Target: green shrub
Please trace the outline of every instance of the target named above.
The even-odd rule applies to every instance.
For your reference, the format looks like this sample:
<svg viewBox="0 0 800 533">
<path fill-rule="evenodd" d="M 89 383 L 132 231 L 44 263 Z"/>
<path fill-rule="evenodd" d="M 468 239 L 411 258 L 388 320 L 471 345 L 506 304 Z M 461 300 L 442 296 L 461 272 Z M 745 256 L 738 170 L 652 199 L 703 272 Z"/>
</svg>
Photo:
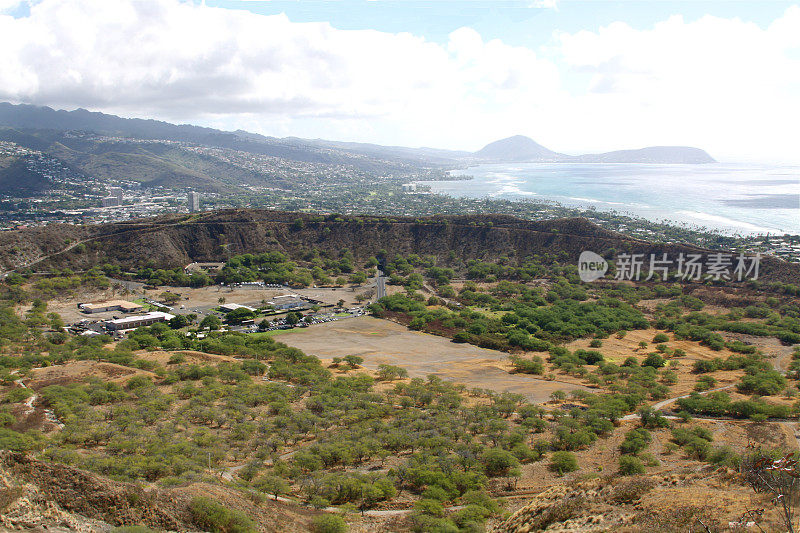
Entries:
<svg viewBox="0 0 800 533">
<path fill-rule="evenodd" d="M 470 504 L 453 514 L 452 518 L 458 526 L 467 531 L 480 531 L 482 530 L 481 526 L 487 517 L 493 514 L 481 505 Z"/>
<path fill-rule="evenodd" d="M 724 446 L 722 447 L 714 448 L 708 456 L 708 461 L 713 464 L 730 467 L 738 470 L 741 464 L 741 457 L 728 446 Z"/>
<path fill-rule="evenodd" d="M 700 392 L 709 390 L 713 388 L 717 383 L 716 379 L 708 375 L 704 375 L 700 377 L 695 385 L 694 390 Z"/>
<path fill-rule="evenodd" d="M 737 388 L 740 392 L 749 394 L 753 393 L 761 395 L 774 395 L 779 393 L 786 388 L 786 379 L 782 374 L 774 370 L 767 370 L 743 376 L 739 384 L 737 384 Z"/>
<path fill-rule="evenodd" d="M 641 453 L 638 457 L 646 466 L 651 467 L 659 466 L 660 464 L 659 460 L 656 457 L 649 453 Z"/>
<path fill-rule="evenodd" d="M 214 533 L 253 533 L 257 531 L 255 524 L 246 516 L 241 512 L 237 510 L 231 510 L 216 502 L 207 497 L 196 497 L 191 501 L 190 510 L 194 524 L 206 531 Z"/>
<path fill-rule="evenodd" d="M 669 336 L 663 333 L 659 333 L 654 336 L 652 342 L 657 344 L 662 343 L 669 342 Z"/>
<path fill-rule="evenodd" d="M 705 373 L 712 372 L 717 370 L 717 366 L 712 361 L 706 360 L 699 360 L 694 363 L 692 372 L 697 373 Z"/>
<path fill-rule="evenodd" d="M 662 367 L 666 364 L 666 360 L 661 356 L 654 353 L 649 355 L 645 358 L 641 364 L 641 366 L 646 367 L 650 367 L 658 369 Z"/>
<path fill-rule="evenodd" d="M 544 368 L 542 359 L 537 356 L 529 359 L 518 356 L 511 356 L 510 358 L 515 372 L 522 373 L 540 375 L 543 373 Z"/>
<path fill-rule="evenodd" d="M 348 529 L 347 524 L 342 517 L 332 514 L 324 514 L 318 516 L 313 519 L 312 524 L 314 533 L 345 533 Z"/>
<path fill-rule="evenodd" d="M 421 496 L 425 499 L 435 500 L 441 502 L 445 502 L 450 500 L 450 496 L 445 490 L 438 486 L 430 486 L 424 490 Z"/>
<path fill-rule="evenodd" d="M 185 362 L 186 358 L 185 354 L 177 353 L 173 353 L 170 357 L 168 361 L 168 364 L 172 365 L 173 364 L 180 364 Z"/>
<path fill-rule="evenodd" d="M 34 394 L 30 389 L 21 387 L 13 389 L 7 393 L 3 399 L 4 403 L 16 403 L 21 402 L 26 400 Z"/>
<path fill-rule="evenodd" d="M 443 517 L 445 512 L 442 503 L 436 500 L 423 498 L 414 503 L 414 508 L 417 513 L 437 517 Z"/>
<path fill-rule="evenodd" d="M 566 473 L 574 471 L 578 469 L 578 466 L 576 457 L 573 453 L 566 451 L 557 451 L 552 454 L 549 467 L 560 476 Z"/>
<path fill-rule="evenodd" d="M 0 412 L 0 428 L 4 428 L 8 427 L 12 425 L 16 422 L 16 418 L 11 413 L 5 412 Z"/>
<path fill-rule="evenodd" d="M 32 449 L 37 446 L 37 441 L 34 434 L 30 433 L 21 433 L 5 428 L 0 428 L 0 449 L 5 450 L 20 451 L 24 451 Z"/>
<path fill-rule="evenodd" d="M 512 468 L 519 466 L 519 462 L 515 456 L 510 452 L 499 448 L 492 448 L 483 454 L 482 461 L 486 474 L 491 477 L 506 475 Z"/>
<path fill-rule="evenodd" d="M 643 428 L 635 428 L 627 433 L 625 439 L 620 445 L 619 449 L 622 454 L 636 454 L 645 449 L 651 440 L 650 432 Z"/>
<path fill-rule="evenodd" d="M 669 422 L 667 418 L 663 416 L 660 412 L 653 409 L 648 406 L 645 406 L 639 410 L 640 419 L 643 427 L 648 428 L 656 428 L 669 427 Z"/>
<path fill-rule="evenodd" d="M 634 475 L 643 474 L 646 472 L 644 465 L 639 458 L 631 455 L 622 455 L 619 460 L 619 473 L 622 475 Z"/>
<path fill-rule="evenodd" d="M 705 460 L 709 455 L 711 451 L 711 447 L 708 440 L 697 437 L 693 437 L 684 445 L 684 449 L 690 457 L 700 460 Z"/>
</svg>

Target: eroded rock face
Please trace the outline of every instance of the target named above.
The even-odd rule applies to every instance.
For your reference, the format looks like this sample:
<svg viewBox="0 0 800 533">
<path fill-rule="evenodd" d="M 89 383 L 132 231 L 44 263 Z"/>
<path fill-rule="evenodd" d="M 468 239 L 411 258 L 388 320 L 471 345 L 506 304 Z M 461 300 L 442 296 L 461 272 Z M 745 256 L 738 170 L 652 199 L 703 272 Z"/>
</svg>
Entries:
<svg viewBox="0 0 800 533">
<path fill-rule="evenodd" d="M 186 512 L 178 502 L 171 501 L 163 491 L 154 489 L 148 490 L 131 483 L 115 482 L 91 473 L 60 464 L 43 462 L 21 453 L 5 452 L 0 455 L 0 466 L 4 474 L 33 489 L 28 492 L 39 496 L 36 501 L 49 503 L 40 510 L 54 509 L 95 519 L 116 525 L 134 523 L 142 523 L 155 528 L 174 530 L 187 520 Z"/>
<path fill-rule="evenodd" d="M 270 500 L 256 503 L 234 488 L 208 483 L 193 483 L 182 487 L 166 488 L 121 482 L 71 466 L 39 460 L 27 454 L 0 450 L 0 531 L 20 530 L 106 533 L 116 526 L 127 525 L 143 525 L 156 530 L 179 531 L 197 531 L 198 527 L 190 510 L 192 500 L 197 497 L 209 498 L 228 508 L 239 511 L 252 519 L 260 532 L 302 532 L 310 530 L 312 518 L 322 512 Z"/>
<path fill-rule="evenodd" d="M 0 266 L 8 270 L 35 261 L 38 269 L 57 268 L 87 269 L 106 262 L 135 269 L 151 259 L 163 267 L 182 267 L 193 261 L 217 261 L 225 259 L 227 249 L 257 253 L 275 250 L 291 254 L 313 247 L 329 251 L 350 250 L 358 260 L 365 260 L 382 249 L 401 254 L 413 253 L 445 257 L 452 250 L 464 259 L 490 260 L 502 256 L 526 257 L 543 253 L 562 253 L 576 264 L 581 252 L 587 250 L 599 252 L 618 250 L 645 255 L 667 253 L 669 257 L 677 257 L 679 253 L 698 253 L 704 250 L 686 245 L 649 243 L 604 229 L 583 218 L 529 221 L 505 215 L 467 215 L 424 217 L 370 216 L 324 217 L 299 213 L 251 209 L 233 209 L 204 213 L 188 219 L 185 215 L 172 215 L 137 221 L 90 226 L 55 225 L 0 233 Z M 760 262 L 759 280 L 794 283 L 800 273 L 799 266 L 766 255 Z M 67 240 L 84 244 L 84 252 L 65 251 L 64 244 Z"/>
<path fill-rule="evenodd" d="M 696 531 L 701 524 L 713 531 L 741 528 L 750 520 L 744 512 L 748 509 L 759 508 L 768 509 L 761 518 L 760 525 L 764 531 L 782 531 L 783 527 L 768 494 L 755 494 L 742 483 L 738 472 L 726 467 L 705 466 L 688 466 L 677 471 L 638 476 L 619 476 L 613 475 L 580 481 L 565 482 L 548 488 L 537 495 L 528 503 L 492 529 L 493 533 L 524 533 L 537 531 L 558 532 L 584 532 L 611 531 L 623 533 L 671 533 L 675 531 Z"/>
<path fill-rule="evenodd" d="M 3 515 L 3 525 L 16 528 L 45 527 L 64 527 L 76 531 L 103 531 L 111 528 L 110 524 L 139 523 L 164 529 L 178 529 L 186 517 L 157 491 L 146 491 L 134 484 L 114 482 L 96 475 L 64 465 L 42 462 L 21 453 L 1 452 L 0 457 L 0 473 L 9 503 Z"/>
<path fill-rule="evenodd" d="M 506 520 L 494 528 L 494 533 L 524 533 L 536 531 L 603 531 L 612 530 L 630 521 L 630 513 L 615 512 L 614 503 L 614 488 L 598 479 L 571 485 L 556 485 L 537 495 L 530 503 L 513 514 Z"/>
<path fill-rule="evenodd" d="M 90 519 L 66 511 L 44 494 L 34 483 L 25 483 L 10 473 L 8 469 L 3 466 L 0 470 L 0 529 L 9 530 L 32 530 L 89 532 L 108 531 L 112 526 L 107 523 Z"/>
</svg>

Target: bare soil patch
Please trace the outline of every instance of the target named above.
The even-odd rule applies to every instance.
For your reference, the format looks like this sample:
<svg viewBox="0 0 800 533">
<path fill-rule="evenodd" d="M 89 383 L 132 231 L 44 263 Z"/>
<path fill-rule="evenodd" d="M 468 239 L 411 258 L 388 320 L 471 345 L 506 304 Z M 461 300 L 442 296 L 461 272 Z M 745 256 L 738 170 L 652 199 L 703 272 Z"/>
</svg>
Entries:
<svg viewBox="0 0 800 533">
<path fill-rule="evenodd" d="M 323 359 L 356 355 L 364 358 L 364 366 L 373 371 L 381 364 L 397 365 L 407 369 L 411 377 L 426 377 L 431 374 L 447 380 L 463 384 L 469 388 L 484 388 L 500 392 L 507 391 L 521 394 L 533 402 L 547 401 L 553 391 L 561 389 L 567 391 L 584 387 L 576 383 L 549 381 L 529 375 L 508 374 L 508 354 L 471 345 L 453 343 L 446 338 L 408 330 L 401 325 L 389 321 L 368 317 L 360 317 L 313 326 L 307 329 L 288 332 L 280 336 L 280 341 Z"/>
<path fill-rule="evenodd" d="M 170 352 L 158 350 L 154 351 L 138 351 L 134 353 L 138 358 L 156 362 L 165 367 L 173 355 L 179 354 L 184 356 L 184 363 L 188 364 L 213 365 L 225 362 L 237 362 L 236 358 L 223 355 L 211 354 L 202 352 L 183 350 Z"/>
<path fill-rule="evenodd" d="M 72 361 L 65 364 L 47 367 L 37 368 L 32 371 L 32 378 L 27 384 L 30 388 L 37 390 L 50 385 L 63 385 L 82 381 L 90 377 L 95 377 L 104 381 L 121 382 L 126 381 L 136 375 L 146 375 L 154 378 L 154 373 L 110 363 L 94 361 Z"/>
</svg>

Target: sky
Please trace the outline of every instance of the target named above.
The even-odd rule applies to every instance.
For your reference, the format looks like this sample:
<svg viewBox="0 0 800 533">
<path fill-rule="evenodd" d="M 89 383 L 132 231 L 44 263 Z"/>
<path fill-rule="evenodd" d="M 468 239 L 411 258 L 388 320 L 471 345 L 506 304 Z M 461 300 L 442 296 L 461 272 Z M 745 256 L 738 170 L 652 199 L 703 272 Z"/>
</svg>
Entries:
<svg viewBox="0 0 800 533">
<path fill-rule="evenodd" d="M 79 107 L 121 115 L 250 131 L 278 137 L 288 136 L 470 150 L 510 135 L 524 134 L 553 150 L 573 154 L 658 145 L 699 146 L 721 161 L 800 164 L 800 3 L 778 1 L 601 1 L 537 0 L 513 1 L 362 1 L 0 0 L 0 100 L 70 109 Z"/>
</svg>

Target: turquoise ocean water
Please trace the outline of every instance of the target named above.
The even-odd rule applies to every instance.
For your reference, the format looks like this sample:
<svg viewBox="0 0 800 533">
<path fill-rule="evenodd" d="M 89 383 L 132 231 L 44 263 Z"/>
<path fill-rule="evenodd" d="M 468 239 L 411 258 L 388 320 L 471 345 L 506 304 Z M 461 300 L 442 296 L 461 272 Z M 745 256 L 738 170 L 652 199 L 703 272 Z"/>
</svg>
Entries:
<svg viewBox="0 0 800 533">
<path fill-rule="evenodd" d="M 663 164 L 618 164 L 519 163 L 515 164 L 489 164 L 458 170 L 452 173 L 471 175 L 473 179 L 466 181 L 450 181 L 420 182 L 431 186 L 432 191 L 458 197 L 551 200 L 570 207 L 588 207 L 638 216 L 654 221 L 666 221 L 717 230 L 727 234 L 782 233 L 800 234 L 800 166 L 782 166 L 715 164 L 693 165 Z"/>
</svg>

